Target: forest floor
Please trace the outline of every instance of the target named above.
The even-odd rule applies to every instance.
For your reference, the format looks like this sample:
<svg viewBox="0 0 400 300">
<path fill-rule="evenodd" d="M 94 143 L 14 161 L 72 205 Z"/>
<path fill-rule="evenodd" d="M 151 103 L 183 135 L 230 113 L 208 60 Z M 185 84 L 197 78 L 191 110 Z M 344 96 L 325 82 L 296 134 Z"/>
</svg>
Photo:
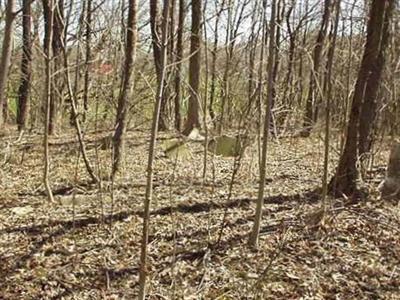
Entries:
<svg viewBox="0 0 400 300">
<path fill-rule="evenodd" d="M 149 250 L 149 299 L 400 299 L 400 204 L 378 200 L 377 186 L 383 177 L 388 153 L 383 144 L 363 182 L 370 192 L 366 199 L 355 203 L 346 199 L 329 199 L 330 208 L 322 222 L 312 223 L 321 206 L 320 195 L 315 190 L 322 185 L 323 140 L 317 136 L 309 138 L 284 138 L 272 141 L 268 151 L 266 190 L 263 220 L 258 251 L 252 250 L 246 244 L 253 222 L 258 184 L 258 165 L 257 142 L 246 150 L 229 199 L 229 190 L 234 159 L 208 155 L 206 180 L 203 180 L 203 145 L 192 142 L 188 156 L 175 161 L 165 156 L 160 145 L 171 136 L 161 134 L 156 158 Z M 88 154 L 93 164 L 100 167 L 103 179 L 101 188 L 90 183 L 81 158 L 77 169 L 78 146 L 72 133 L 50 138 L 51 167 L 50 178 L 56 200 L 55 205 L 47 202 L 42 183 L 43 170 L 42 141 L 39 135 L 28 135 L 15 144 L 16 136 L 0 139 L 0 299 L 135 299 L 138 292 L 138 271 L 142 230 L 142 209 L 146 181 L 145 177 L 149 135 L 136 130 L 128 134 L 125 159 L 122 172 L 113 183 L 105 179 L 110 165 L 110 150 L 100 148 L 98 142 L 104 133 L 86 135 Z M 332 172 L 338 160 L 335 141 L 330 164 Z"/>
</svg>

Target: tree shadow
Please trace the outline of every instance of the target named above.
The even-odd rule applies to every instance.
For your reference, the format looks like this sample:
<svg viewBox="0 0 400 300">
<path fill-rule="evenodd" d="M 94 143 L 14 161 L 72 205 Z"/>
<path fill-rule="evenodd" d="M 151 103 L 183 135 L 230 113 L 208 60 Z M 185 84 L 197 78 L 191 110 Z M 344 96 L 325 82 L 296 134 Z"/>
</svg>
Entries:
<svg viewBox="0 0 400 300">
<path fill-rule="evenodd" d="M 128 211 L 123 211 L 112 215 L 99 216 L 92 216 L 75 220 L 52 220 L 45 224 L 24 226 L 7 228 L 0 230 L 0 234 L 18 233 L 18 232 L 30 235 L 37 235 L 43 233 L 44 230 L 48 228 L 61 226 L 67 230 L 74 228 L 77 229 L 89 226 L 89 225 L 102 224 L 106 220 L 109 222 L 113 222 L 122 221 L 132 216 L 137 216 L 142 217 L 142 210 L 132 210 Z M 256 198 L 237 198 L 227 202 L 220 201 L 198 202 L 186 201 L 175 206 L 168 206 L 157 209 L 151 212 L 151 216 L 162 216 L 174 213 L 180 213 L 189 214 L 207 212 L 212 210 L 225 208 L 229 209 L 247 207 L 251 204 L 256 202 Z M 293 202 L 300 203 L 307 203 L 312 204 L 318 202 L 320 198 L 319 190 L 315 190 L 308 192 L 290 195 L 276 195 L 264 198 L 264 204 L 281 204 Z"/>
<path fill-rule="evenodd" d="M 62 236 L 73 230 L 78 230 L 92 225 L 101 224 L 103 220 L 100 215 L 76 220 L 58 220 L 50 221 L 45 224 L 15 227 L 7 228 L 0 230 L 0 234 L 21 233 L 25 235 L 31 236 L 32 242 L 29 250 L 18 257 L 13 257 L 13 262 L 9 267 L 4 263 L 0 268 L 0 275 L 4 276 L 14 274 L 21 268 L 28 263 L 29 260 L 42 251 L 44 246 L 53 240 Z M 213 201 L 205 203 L 191 203 L 188 201 L 174 206 L 164 207 L 156 210 L 151 213 L 152 216 L 160 216 L 178 213 L 189 214 L 207 212 L 217 209 L 247 208 L 257 200 L 253 198 L 240 198 L 224 203 Z M 274 204 L 295 203 L 297 204 L 282 206 L 283 210 L 291 209 L 300 202 L 310 203 L 314 203 L 319 200 L 319 195 L 316 191 L 306 192 L 307 193 L 288 195 L 275 195 L 264 199 L 265 204 Z M 90 275 L 92 282 L 96 282 L 104 287 L 106 275 L 110 276 L 114 279 L 123 278 L 138 272 L 136 268 L 98 270 L 92 274 L 85 274 L 85 277 Z M 227 239 L 223 239 L 220 244 L 211 246 L 213 251 L 221 254 L 223 252 L 239 243 L 243 243 L 248 233 L 238 235 L 233 235 Z M 176 256 L 176 259 L 191 261 L 202 259 L 207 251 L 203 244 L 191 249 L 187 249 Z M 195 232 L 185 233 L 175 236 L 172 234 L 164 235 L 162 239 L 166 241 L 172 241 L 175 239 L 187 239 L 195 235 L 197 239 L 206 238 L 207 230 L 201 228 Z M 110 222 L 122 221 L 131 216 L 142 216 L 142 211 L 138 210 L 120 212 L 109 216 L 106 218 Z M 281 224 L 275 224 L 261 227 L 261 232 L 266 233 L 272 233 L 280 229 Z M 240 218 L 235 221 L 228 224 L 229 227 L 233 227 L 247 223 L 252 219 L 252 215 L 247 218 Z M 77 291 L 77 289 L 68 289 L 65 287 L 61 294 L 64 297 Z M 161 237 L 160 236 L 150 235 L 150 242 Z M 175 254 L 167 253 L 164 257 L 165 259 L 170 258 Z M 273 209 L 279 211 L 281 207 L 277 206 Z M 154 257 L 156 262 L 161 257 Z M 69 255 L 67 254 L 61 253 L 61 255 Z"/>
</svg>

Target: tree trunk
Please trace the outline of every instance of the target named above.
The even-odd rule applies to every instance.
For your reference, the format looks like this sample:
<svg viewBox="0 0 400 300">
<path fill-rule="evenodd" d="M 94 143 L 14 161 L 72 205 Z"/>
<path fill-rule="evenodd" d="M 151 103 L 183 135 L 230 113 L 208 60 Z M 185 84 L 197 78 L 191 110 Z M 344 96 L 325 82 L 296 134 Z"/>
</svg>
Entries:
<svg viewBox="0 0 400 300">
<path fill-rule="evenodd" d="M 226 106 L 231 104 L 230 103 L 230 66 L 232 54 L 231 50 L 233 46 L 232 35 L 232 30 L 231 28 L 232 24 L 233 5 L 232 0 L 227 0 L 226 6 L 220 9 L 227 9 L 227 16 L 225 36 L 225 46 L 224 44 L 225 52 L 225 62 L 223 76 L 221 84 L 220 96 L 221 100 L 220 111 L 220 115 L 218 127 L 218 134 L 221 135 L 224 128 L 225 119 L 226 119 L 225 115 L 227 114 L 226 110 Z"/>
<path fill-rule="evenodd" d="M 147 168 L 146 189 L 144 206 L 142 238 L 140 259 L 139 282 L 139 291 L 138 300 L 144 300 L 146 297 L 146 285 L 148 269 L 147 266 L 147 249 L 149 237 L 150 217 L 151 204 L 153 189 L 153 164 L 155 153 L 155 149 L 158 131 L 158 125 L 164 89 L 163 84 L 164 82 L 167 51 L 167 47 L 169 4 L 169 0 L 165 0 L 165 5 L 163 9 L 162 39 L 161 50 L 161 75 L 160 79 L 161 85 L 158 86 L 157 92 L 157 96 L 154 108 L 150 142 L 149 148 Z"/>
<path fill-rule="evenodd" d="M 379 80 L 380 78 L 377 73 L 379 70 L 374 67 L 379 59 L 380 47 L 380 42 L 382 38 L 382 23 L 386 14 L 393 8 L 394 4 L 394 0 L 373 0 L 371 4 L 369 20 L 367 26 L 367 40 L 364 48 L 364 52 L 355 88 L 349 121 L 347 127 L 347 134 L 343 152 L 340 157 L 338 167 L 335 175 L 331 180 L 329 187 L 330 192 L 335 196 L 352 195 L 357 191 L 357 180 L 358 174 L 356 166 L 358 155 L 357 151 L 360 115 L 366 91 L 370 89 L 368 86 L 369 82 L 368 78 L 372 77 Z"/>
<path fill-rule="evenodd" d="M 63 65 L 63 61 L 62 48 L 65 41 L 64 28 L 64 0 L 56 0 L 54 9 L 53 14 L 53 30 L 52 45 L 54 65 L 53 64 L 54 70 L 62 69 Z M 49 131 L 50 135 L 54 134 L 57 126 L 59 122 L 58 118 L 60 114 L 60 108 L 62 108 L 63 80 L 63 76 L 62 72 L 57 74 L 52 74 L 52 84 L 51 97 L 50 108 Z"/>
<path fill-rule="evenodd" d="M 272 0 L 271 17 L 269 27 L 269 48 L 267 68 L 268 77 L 267 96 L 265 115 L 265 119 L 263 131 L 263 136 L 262 155 L 260 169 L 260 178 L 258 190 L 258 195 L 256 211 L 253 228 L 249 237 L 249 245 L 255 248 L 258 246 L 259 233 L 260 231 L 262 216 L 262 210 L 264 202 L 264 194 L 266 174 L 266 161 L 269 133 L 270 115 L 271 105 L 273 101 L 273 90 L 275 82 L 274 81 L 273 69 L 275 62 L 275 46 L 276 16 L 276 12 L 277 0 Z M 266 4 L 264 4 L 264 11 L 266 8 Z"/>
<path fill-rule="evenodd" d="M 328 192 L 328 181 L 329 165 L 330 143 L 330 130 L 332 95 L 332 89 L 333 63 L 335 54 L 336 46 L 337 35 L 339 22 L 340 12 L 340 6 L 341 0 L 335 0 L 335 18 L 334 23 L 331 24 L 331 29 L 329 35 L 329 47 L 327 57 L 323 91 L 323 95 L 326 100 L 325 115 L 325 126 L 324 149 L 324 156 L 322 188 L 322 200 L 324 208 L 324 212 L 327 207 L 326 199 Z"/>
<path fill-rule="evenodd" d="M 23 49 L 21 67 L 21 78 L 18 95 L 17 118 L 18 130 L 21 131 L 25 129 L 29 112 L 30 89 L 31 85 L 32 65 L 32 50 L 31 27 L 31 18 L 32 20 L 31 11 L 31 0 L 23 0 L 23 6 L 22 10 L 23 14 L 22 21 L 23 33 Z"/>
<path fill-rule="evenodd" d="M 324 42 L 329 22 L 330 12 L 331 0 L 325 0 L 324 5 L 324 12 L 320 28 L 315 45 L 314 44 L 313 54 L 312 69 L 310 73 L 309 82 L 309 87 L 307 99 L 306 104 L 306 109 L 304 119 L 303 127 L 302 136 L 306 137 L 310 135 L 313 124 L 314 123 L 313 110 L 314 104 L 317 110 L 318 89 L 318 85 L 319 71 Z"/>
<path fill-rule="evenodd" d="M 191 37 L 190 55 L 189 68 L 189 81 L 190 95 L 188 107 L 188 112 L 187 119 L 183 133 L 188 136 L 194 128 L 200 128 L 199 111 L 200 96 L 199 92 L 200 82 L 201 60 L 201 36 L 202 4 L 202 0 L 192 0 L 192 14 Z"/>
<path fill-rule="evenodd" d="M 118 171 L 123 157 L 124 151 L 125 138 L 124 137 L 127 125 L 128 98 L 129 99 L 128 95 L 131 84 L 131 79 L 134 67 L 134 63 L 136 54 L 137 28 L 136 11 L 136 0 L 129 0 L 129 9 L 125 51 L 125 59 L 121 91 L 119 96 L 115 126 L 115 131 L 113 137 L 113 152 L 112 173 L 112 177 Z"/>
<path fill-rule="evenodd" d="M 376 26 L 374 37 L 376 56 L 372 65 L 370 65 L 371 71 L 366 83 L 363 103 L 360 114 L 359 131 L 359 142 L 358 147 L 360 157 L 361 156 L 369 152 L 372 145 L 374 124 L 376 116 L 377 103 L 376 99 L 381 81 L 382 74 L 385 63 L 385 51 L 387 47 L 389 39 L 389 28 L 390 21 L 395 4 L 394 0 L 382 1 L 384 6 L 381 8 L 384 12 L 377 20 L 374 26 Z"/>
<path fill-rule="evenodd" d="M 215 126 L 215 114 L 213 106 L 214 106 L 216 90 L 217 81 L 217 77 L 216 68 L 218 51 L 219 35 L 219 27 L 221 16 L 221 14 L 225 5 L 225 0 L 223 0 L 221 4 L 221 6 L 216 15 L 215 19 L 214 30 L 214 34 L 213 49 L 211 53 L 212 54 L 211 67 L 211 77 L 210 96 L 209 111 L 210 117 L 214 124 Z"/>
<path fill-rule="evenodd" d="M 161 83 L 161 56 L 160 33 L 161 35 L 160 29 L 159 6 L 159 0 L 150 0 L 150 24 L 152 40 L 153 56 L 154 60 L 157 79 L 157 84 L 158 86 L 162 84 L 165 89 L 165 83 Z M 165 118 L 165 112 L 166 104 L 165 93 L 161 93 L 163 94 L 163 98 L 161 103 L 161 107 L 160 118 L 158 125 L 160 130 L 166 130 L 167 126 Z"/>
<path fill-rule="evenodd" d="M 285 1 L 279 0 L 277 4 L 276 30 L 275 37 L 275 56 L 276 56 L 273 68 L 273 82 L 275 83 L 278 75 L 280 64 L 281 54 L 280 56 L 281 38 L 281 30 L 284 17 L 285 9 Z M 277 85 L 274 83 L 272 93 L 273 94 L 272 99 L 270 110 L 271 117 L 269 126 L 272 133 L 276 134 L 276 126 L 275 128 L 276 123 L 274 117 L 273 111 L 275 106 L 275 101 L 277 101 L 277 94 L 276 89 Z"/>
<path fill-rule="evenodd" d="M 13 27 L 15 16 L 15 0 L 8 0 L 6 7 L 5 27 L 3 37 L 2 51 L 1 55 L 0 66 L 0 126 L 3 125 L 4 119 L 4 108 L 6 105 L 6 87 L 8 78 L 8 74 L 10 65 L 12 45 L 13 35 Z"/>
<path fill-rule="evenodd" d="M 84 121 L 86 118 L 86 114 L 88 110 L 89 100 L 90 75 L 90 68 L 92 57 L 91 45 L 92 29 L 92 0 L 86 0 L 86 14 L 85 23 L 86 27 L 85 34 L 85 62 L 84 85 L 83 102 L 84 112 Z"/>
<path fill-rule="evenodd" d="M 181 131 L 181 97 L 182 92 L 181 85 L 182 67 L 183 51 L 183 34 L 185 15 L 185 0 L 179 0 L 179 14 L 177 38 L 176 53 L 176 66 L 175 83 L 174 81 L 175 87 L 174 109 L 175 115 L 175 126 L 176 130 Z"/>
<path fill-rule="evenodd" d="M 50 163 L 49 150 L 49 144 L 48 140 L 49 136 L 50 109 L 51 103 L 51 91 L 52 87 L 51 80 L 52 70 L 51 61 L 52 63 L 51 47 L 53 31 L 53 23 L 54 17 L 53 4 L 53 0 L 43 0 L 43 9 L 46 15 L 45 22 L 44 46 L 45 64 L 45 112 L 44 135 L 44 173 L 43 178 L 44 184 L 49 202 L 54 202 L 54 199 L 49 180 L 49 167 Z"/>
</svg>

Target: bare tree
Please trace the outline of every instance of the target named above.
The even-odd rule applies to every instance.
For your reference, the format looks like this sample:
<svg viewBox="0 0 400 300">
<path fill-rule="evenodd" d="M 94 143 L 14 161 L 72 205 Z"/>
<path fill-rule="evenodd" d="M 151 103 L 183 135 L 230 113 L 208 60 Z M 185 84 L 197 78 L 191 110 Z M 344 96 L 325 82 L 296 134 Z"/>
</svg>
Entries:
<svg viewBox="0 0 400 300">
<path fill-rule="evenodd" d="M 327 56 L 326 69 L 324 76 L 324 84 L 322 94 L 326 100 L 325 113 L 325 122 L 324 165 L 324 170 L 322 184 L 322 200 L 324 207 L 325 211 L 327 207 L 326 202 L 326 197 L 328 193 L 328 181 L 330 145 L 330 134 L 331 130 L 330 126 L 332 98 L 332 90 L 333 84 L 332 82 L 333 64 L 335 52 L 340 13 L 340 8 L 341 0 L 335 0 L 335 19 L 331 26 L 329 37 L 330 42 Z"/>
<path fill-rule="evenodd" d="M 50 166 L 49 147 L 49 141 L 48 143 L 49 135 L 50 109 L 51 103 L 51 90 L 52 86 L 51 82 L 52 68 L 51 64 L 52 60 L 51 45 L 52 41 L 53 29 L 53 23 L 54 15 L 53 0 L 43 0 L 43 9 L 46 16 L 45 21 L 44 50 L 45 60 L 45 112 L 44 135 L 44 164 L 45 162 L 44 171 L 44 183 L 49 203 L 50 202 L 54 202 L 54 199 L 49 180 L 49 170 Z"/>
<path fill-rule="evenodd" d="M 55 70 L 59 70 L 63 68 L 64 63 L 63 60 L 62 49 L 65 42 L 64 26 L 65 22 L 64 17 L 64 0 L 54 0 L 53 17 L 53 21 L 52 36 L 53 34 L 51 45 L 52 46 L 53 66 Z M 64 84 L 63 80 L 64 78 L 62 73 L 55 72 L 52 76 L 52 84 L 51 95 L 50 108 L 49 131 L 50 136 L 55 133 L 58 124 L 60 113 L 60 109 L 62 108 L 63 96 Z"/>
<path fill-rule="evenodd" d="M 21 65 L 21 78 L 18 95 L 17 118 L 18 130 L 20 131 L 26 128 L 27 118 L 29 111 L 29 107 L 30 93 L 32 69 L 32 48 L 31 29 L 32 15 L 31 4 L 31 0 L 23 0 L 22 6 L 22 11 L 23 15 L 22 19 L 23 35 L 23 49 Z"/>
<path fill-rule="evenodd" d="M 225 0 L 222 0 L 222 4 L 218 6 L 216 1 L 215 7 L 217 11 L 215 18 L 214 29 L 213 36 L 214 34 L 213 47 L 211 53 L 211 77 L 210 92 L 209 99 L 210 97 L 209 110 L 209 114 L 212 120 L 215 121 L 214 103 L 215 101 L 217 82 L 217 58 L 218 54 L 219 32 L 219 28 L 221 17 L 222 12 L 225 5 Z"/>
<path fill-rule="evenodd" d="M 262 153 L 260 169 L 260 178 L 258 190 L 258 194 L 256 211 L 253 228 L 249 237 L 249 245 L 256 248 L 258 245 L 258 241 L 262 217 L 262 210 L 264 202 L 264 194 L 266 174 L 266 166 L 267 150 L 270 126 L 271 106 L 273 99 L 274 78 L 273 69 L 276 57 L 275 56 L 276 48 L 275 50 L 276 12 L 277 0 L 272 0 L 271 13 L 269 28 L 269 43 L 267 69 L 268 78 L 267 93 L 267 97 L 265 105 L 265 118 L 263 132 L 263 136 Z M 264 0 L 264 10 L 266 10 L 266 1 Z"/>
<path fill-rule="evenodd" d="M 384 28 L 385 18 L 389 21 L 395 4 L 395 0 L 375 0 L 371 1 L 370 14 L 367 27 L 367 41 L 364 48 L 364 52 L 355 88 L 349 121 L 347 127 L 347 133 L 345 145 L 339 161 L 335 176 L 331 179 L 330 186 L 330 190 L 333 194 L 338 196 L 347 195 L 353 195 L 357 189 L 357 178 L 358 174 L 356 165 L 358 156 L 357 148 L 359 140 L 359 132 L 360 114 L 365 98 L 367 90 L 372 93 L 368 85 L 372 84 L 369 78 L 379 81 L 381 73 L 377 65 L 379 66 L 380 55 L 385 51 L 386 45 L 383 38 L 386 34 L 381 30 Z M 362 122 L 372 122 L 373 120 L 366 119 Z"/>
<path fill-rule="evenodd" d="M 86 28 L 85 29 L 85 62 L 84 85 L 83 99 L 84 113 L 85 117 L 88 109 L 89 103 L 89 98 L 90 76 L 90 66 L 92 58 L 91 41 L 92 43 L 92 0 L 86 0 L 86 5 L 85 24 Z"/>
<path fill-rule="evenodd" d="M 6 5 L 5 22 L 5 26 L 3 38 L 3 42 L 0 63 L 0 127 L 3 123 L 4 112 L 4 108 L 6 105 L 6 87 L 8 76 L 9 69 L 10 65 L 12 45 L 13 35 L 13 27 L 15 16 L 15 0 L 8 0 Z"/>
<path fill-rule="evenodd" d="M 164 82 L 167 53 L 168 22 L 169 20 L 169 0 L 165 0 L 163 11 L 162 29 L 161 48 L 161 74 L 160 81 L 162 84 L 158 86 L 155 105 L 154 106 L 151 134 L 148 156 L 147 171 L 146 190 L 144 206 L 143 223 L 143 227 L 141 247 L 139 278 L 139 300 L 144 300 L 146 297 L 146 282 L 148 270 L 147 267 L 147 248 L 149 237 L 150 217 L 150 213 L 153 189 L 153 166 L 156 142 L 158 131 L 158 125 L 164 89 L 163 84 Z"/>
<path fill-rule="evenodd" d="M 189 80 L 190 96 L 189 100 L 188 109 L 187 119 L 183 133 L 187 135 L 195 128 L 200 128 L 199 108 L 200 102 L 200 90 L 201 52 L 201 31 L 202 9 L 202 0 L 192 0 L 192 14 L 190 55 L 189 68 Z"/>
<path fill-rule="evenodd" d="M 377 28 L 375 34 L 375 41 L 377 44 L 374 50 L 374 60 L 372 65 L 370 65 L 371 70 L 366 82 L 363 100 L 363 104 L 360 111 L 359 132 L 359 141 L 358 145 L 359 155 L 362 156 L 371 150 L 373 139 L 373 132 L 377 110 L 377 97 L 380 85 L 385 62 L 385 53 L 389 40 L 390 22 L 395 4 L 395 0 L 391 1 L 383 1 L 386 2 L 384 9 L 384 15 L 379 19 L 375 25 Z"/>
<path fill-rule="evenodd" d="M 309 136 L 315 119 L 313 116 L 313 106 L 318 107 L 317 101 L 318 89 L 317 84 L 318 86 L 319 71 L 324 42 L 329 24 L 331 0 L 324 0 L 324 12 L 321 23 L 316 42 L 315 43 L 313 51 L 312 68 L 310 72 L 310 77 L 309 84 L 308 95 L 306 103 L 306 109 L 304 119 L 304 127 L 302 133 L 303 136 Z M 318 115 L 318 112 L 314 113 Z"/>
<path fill-rule="evenodd" d="M 182 91 L 181 86 L 182 78 L 182 70 L 183 48 L 183 35 L 185 16 L 185 0 L 179 0 L 179 14 L 178 21 L 177 38 L 176 53 L 175 60 L 176 58 L 175 83 L 174 81 L 175 89 L 174 107 L 175 117 L 175 127 L 179 132 L 181 129 L 181 105 Z"/>
<path fill-rule="evenodd" d="M 132 81 L 131 79 L 133 71 L 136 54 L 137 28 L 136 11 L 136 0 L 130 0 L 129 5 L 129 9 L 127 29 L 125 51 L 125 59 L 122 82 L 118 103 L 115 125 L 115 131 L 113 137 L 113 152 L 112 173 L 113 177 L 119 169 L 124 152 L 125 137 L 124 137 L 127 125 L 128 101 L 128 95 Z"/>
<path fill-rule="evenodd" d="M 161 27 L 159 13 L 159 0 L 150 0 L 150 23 L 152 39 L 153 56 L 154 60 L 157 79 L 157 84 L 162 85 L 165 90 L 166 87 L 166 83 L 161 81 L 161 50 L 160 31 Z M 163 98 L 162 98 L 160 115 L 159 126 L 159 130 L 166 130 L 167 126 L 165 113 L 167 98 L 166 93 L 163 93 Z M 163 6 L 166 5 L 164 0 Z"/>
</svg>

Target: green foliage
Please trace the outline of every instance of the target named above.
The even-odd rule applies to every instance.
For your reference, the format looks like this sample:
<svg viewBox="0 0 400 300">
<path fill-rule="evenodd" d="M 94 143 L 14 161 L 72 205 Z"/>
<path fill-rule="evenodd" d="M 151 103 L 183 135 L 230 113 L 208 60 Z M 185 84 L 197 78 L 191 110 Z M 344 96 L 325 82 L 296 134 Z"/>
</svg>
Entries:
<svg viewBox="0 0 400 300">
<path fill-rule="evenodd" d="M 12 117 L 16 117 L 17 113 L 17 109 L 18 101 L 16 97 L 10 97 L 8 103 L 8 109 L 9 111 L 12 116 Z"/>
</svg>

